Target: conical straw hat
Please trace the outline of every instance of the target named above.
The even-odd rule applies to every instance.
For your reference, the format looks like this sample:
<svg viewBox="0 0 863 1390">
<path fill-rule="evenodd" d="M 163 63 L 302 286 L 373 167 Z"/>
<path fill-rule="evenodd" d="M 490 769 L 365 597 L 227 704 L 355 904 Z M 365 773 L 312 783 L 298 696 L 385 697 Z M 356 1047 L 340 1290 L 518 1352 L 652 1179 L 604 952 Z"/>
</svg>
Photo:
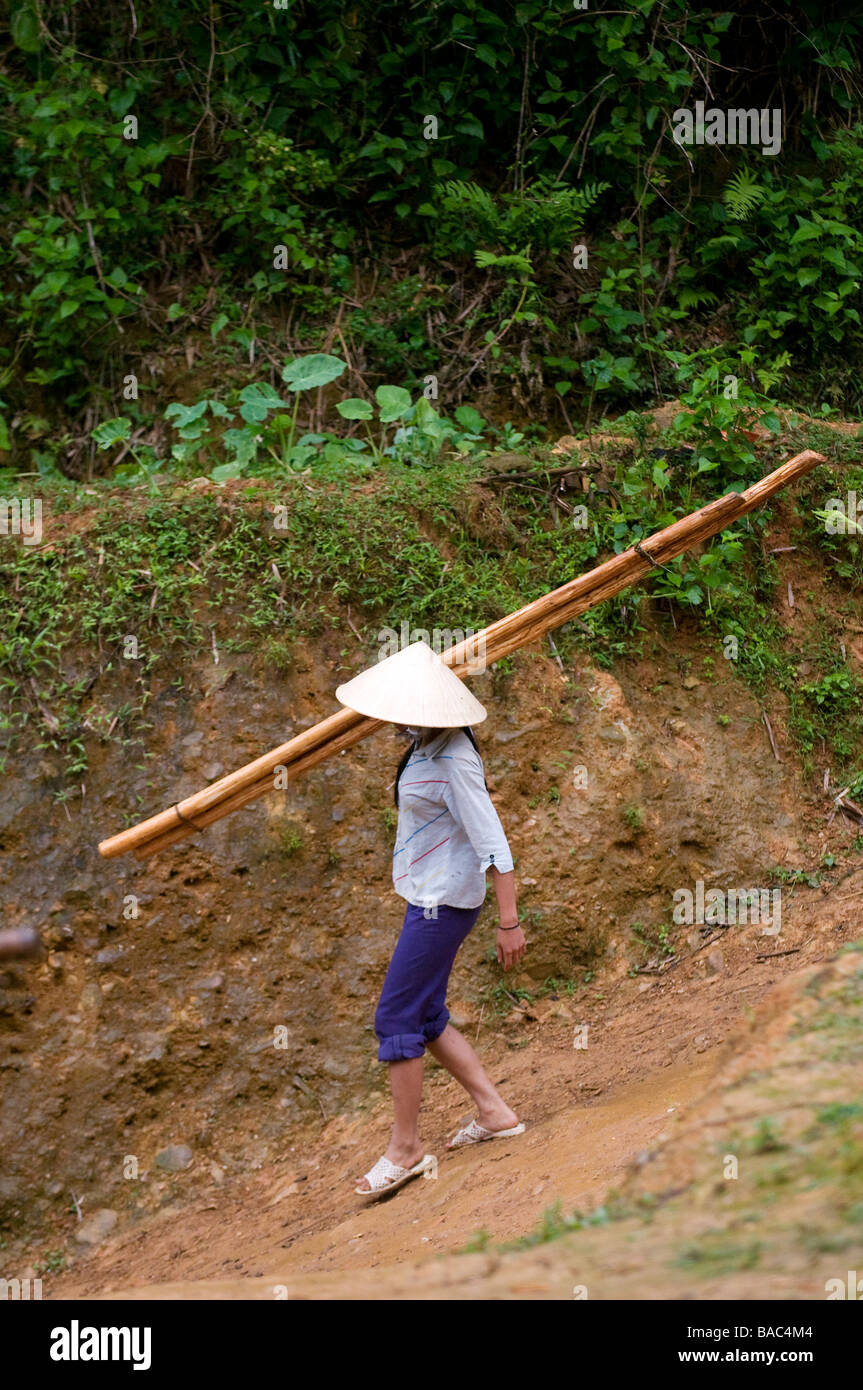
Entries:
<svg viewBox="0 0 863 1390">
<path fill-rule="evenodd" d="M 487 717 L 487 712 L 460 680 L 424 641 L 418 641 L 362 672 L 355 678 L 337 688 L 336 696 L 342 704 L 361 714 L 389 722 L 422 728 L 444 728 L 468 726 L 479 723 Z"/>
</svg>

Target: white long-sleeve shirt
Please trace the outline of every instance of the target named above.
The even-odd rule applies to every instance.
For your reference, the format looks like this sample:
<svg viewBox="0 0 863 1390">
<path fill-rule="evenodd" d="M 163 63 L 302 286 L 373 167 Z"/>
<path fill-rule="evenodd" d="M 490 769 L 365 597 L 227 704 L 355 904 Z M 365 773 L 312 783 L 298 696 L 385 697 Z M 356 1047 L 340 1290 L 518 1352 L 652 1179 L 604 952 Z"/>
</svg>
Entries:
<svg viewBox="0 0 863 1390">
<path fill-rule="evenodd" d="M 485 874 L 492 865 L 502 872 L 513 870 L 513 861 L 504 831 L 484 783 L 482 760 L 466 735 L 460 729 L 443 731 L 430 743 L 413 753 L 399 780 L 399 811 L 393 865 L 393 881 L 396 892 L 416 906 L 446 905 L 467 908 L 479 907 L 485 899 Z"/>
</svg>

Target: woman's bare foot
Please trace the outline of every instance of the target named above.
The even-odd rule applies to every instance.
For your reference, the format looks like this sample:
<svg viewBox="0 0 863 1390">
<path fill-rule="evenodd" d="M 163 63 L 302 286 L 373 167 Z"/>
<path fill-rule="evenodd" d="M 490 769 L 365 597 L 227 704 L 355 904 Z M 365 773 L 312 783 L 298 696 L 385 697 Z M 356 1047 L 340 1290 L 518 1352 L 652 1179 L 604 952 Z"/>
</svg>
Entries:
<svg viewBox="0 0 863 1390">
<path fill-rule="evenodd" d="M 409 1169 L 415 1166 L 424 1156 L 424 1149 L 418 1140 L 416 1145 L 408 1146 L 400 1146 L 391 1142 L 384 1155 L 390 1162 L 404 1169 Z M 357 1189 L 366 1192 L 371 1190 L 370 1185 L 364 1175 L 355 1182 Z"/>
<path fill-rule="evenodd" d="M 483 1128 L 493 1132 L 512 1128 L 518 1125 L 519 1121 L 515 1113 L 498 1097 L 497 1103 L 491 1106 L 479 1108 L 477 1112 L 477 1121 Z"/>
</svg>

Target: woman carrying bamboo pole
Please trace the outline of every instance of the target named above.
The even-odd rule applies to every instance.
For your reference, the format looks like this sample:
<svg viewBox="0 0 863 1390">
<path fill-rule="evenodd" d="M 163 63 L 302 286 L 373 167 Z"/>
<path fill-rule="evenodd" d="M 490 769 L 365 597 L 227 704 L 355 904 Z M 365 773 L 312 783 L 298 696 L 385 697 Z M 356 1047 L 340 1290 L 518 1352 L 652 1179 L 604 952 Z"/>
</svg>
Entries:
<svg viewBox="0 0 863 1390">
<path fill-rule="evenodd" d="M 486 710 L 424 641 L 415 643 L 338 688 L 336 697 L 351 710 L 392 724 L 412 741 L 396 773 L 395 800 L 399 812 L 393 866 L 394 890 L 408 901 L 402 930 L 386 976 L 375 1017 L 379 1060 L 388 1062 L 395 1120 L 389 1146 L 354 1190 L 371 1201 L 433 1167 L 435 1159 L 423 1151 L 418 1126 L 426 1048 L 469 1093 L 477 1106 L 477 1116 L 448 1143 L 448 1149 L 523 1133 L 524 1127 L 493 1086 L 471 1045 L 450 1023 L 445 1001 L 448 980 L 458 950 L 476 922 L 485 897 L 486 873 L 490 873 L 498 904 L 497 959 L 506 971 L 523 958 L 527 945 L 518 919 L 513 864 L 507 841 L 485 785 L 482 763 L 470 726 L 486 718 Z"/>
</svg>

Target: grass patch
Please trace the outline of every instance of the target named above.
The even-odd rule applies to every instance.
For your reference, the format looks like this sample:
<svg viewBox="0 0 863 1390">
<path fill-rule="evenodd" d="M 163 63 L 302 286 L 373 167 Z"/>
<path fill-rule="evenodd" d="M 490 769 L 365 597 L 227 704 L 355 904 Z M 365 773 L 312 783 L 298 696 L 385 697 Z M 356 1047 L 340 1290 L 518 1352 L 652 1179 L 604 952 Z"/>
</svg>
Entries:
<svg viewBox="0 0 863 1390">
<path fill-rule="evenodd" d="M 9 544 L 0 553 L 0 683 L 5 708 L 0 718 L 0 744 L 61 753 L 67 779 L 83 778 L 93 738 L 133 748 L 147 735 L 152 680 L 161 666 L 220 651 L 256 653 L 258 664 L 279 676 L 289 672 L 297 639 L 343 631 L 345 658 L 357 651 L 340 606 L 350 602 L 354 623 L 371 646 L 380 627 L 478 629 L 567 581 L 717 495 L 715 476 L 680 473 L 656 485 L 651 460 L 630 447 L 614 463 L 620 507 L 592 493 L 586 529 L 551 521 L 543 487 L 514 485 L 493 494 L 470 485 L 493 467 L 494 458 L 443 458 L 433 467 L 410 467 L 389 459 L 373 470 L 256 480 L 256 485 L 192 493 L 184 486 L 163 486 L 154 497 L 146 489 L 97 486 L 77 495 L 68 485 L 39 483 L 49 520 L 42 547 Z M 800 563 L 814 552 L 830 596 L 797 635 L 782 624 L 778 564 L 766 553 L 765 536 L 772 514 L 769 507 L 715 538 L 699 558 L 674 561 L 674 584 L 663 570 L 556 632 L 555 643 L 565 670 L 580 651 L 603 668 L 642 653 L 644 603 L 671 621 L 675 610 L 701 623 L 704 630 L 737 643 L 733 668 L 761 699 L 778 690 L 788 701 L 788 728 L 808 768 L 822 738 L 837 779 L 863 778 L 863 689 L 840 652 L 845 630 L 863 587 L 863 544 L 847 536 L 828 536 L 813 514 L 827 496 L 855 487 L 863 494 L 863 469 L 850 465 L 860 445 L 819 428 L 830 462 L 804 480 L 794 498 Z M 494 667 L 495 690 L 504 689 L 514 663 L 510 657 Z M 644 813 L 634 804 L 622 813 L 631 830 L 640 831 Z M 785 445 L 763 461 L 765 471 L 788 453 Z M 558 804 L 559 787 L 544 793 L 549 805 Z M 537 460 L 534 484 L 545 477 Z M 277 507 L 288 519 L 276 528 Z"/>
<path fill-rule="evenodd" d="M 687 1245 L 675 1258 L 672 1263 L 673 1267 L 688 1271 L 701 1278 L 713 1277 L 756 1268 L 761 1260 L 762 1246 L 758 1241 L 740 1244 L 728 1241 L 722 1236 L 706 1236 L 700 1243 Z"/>
</svg>

